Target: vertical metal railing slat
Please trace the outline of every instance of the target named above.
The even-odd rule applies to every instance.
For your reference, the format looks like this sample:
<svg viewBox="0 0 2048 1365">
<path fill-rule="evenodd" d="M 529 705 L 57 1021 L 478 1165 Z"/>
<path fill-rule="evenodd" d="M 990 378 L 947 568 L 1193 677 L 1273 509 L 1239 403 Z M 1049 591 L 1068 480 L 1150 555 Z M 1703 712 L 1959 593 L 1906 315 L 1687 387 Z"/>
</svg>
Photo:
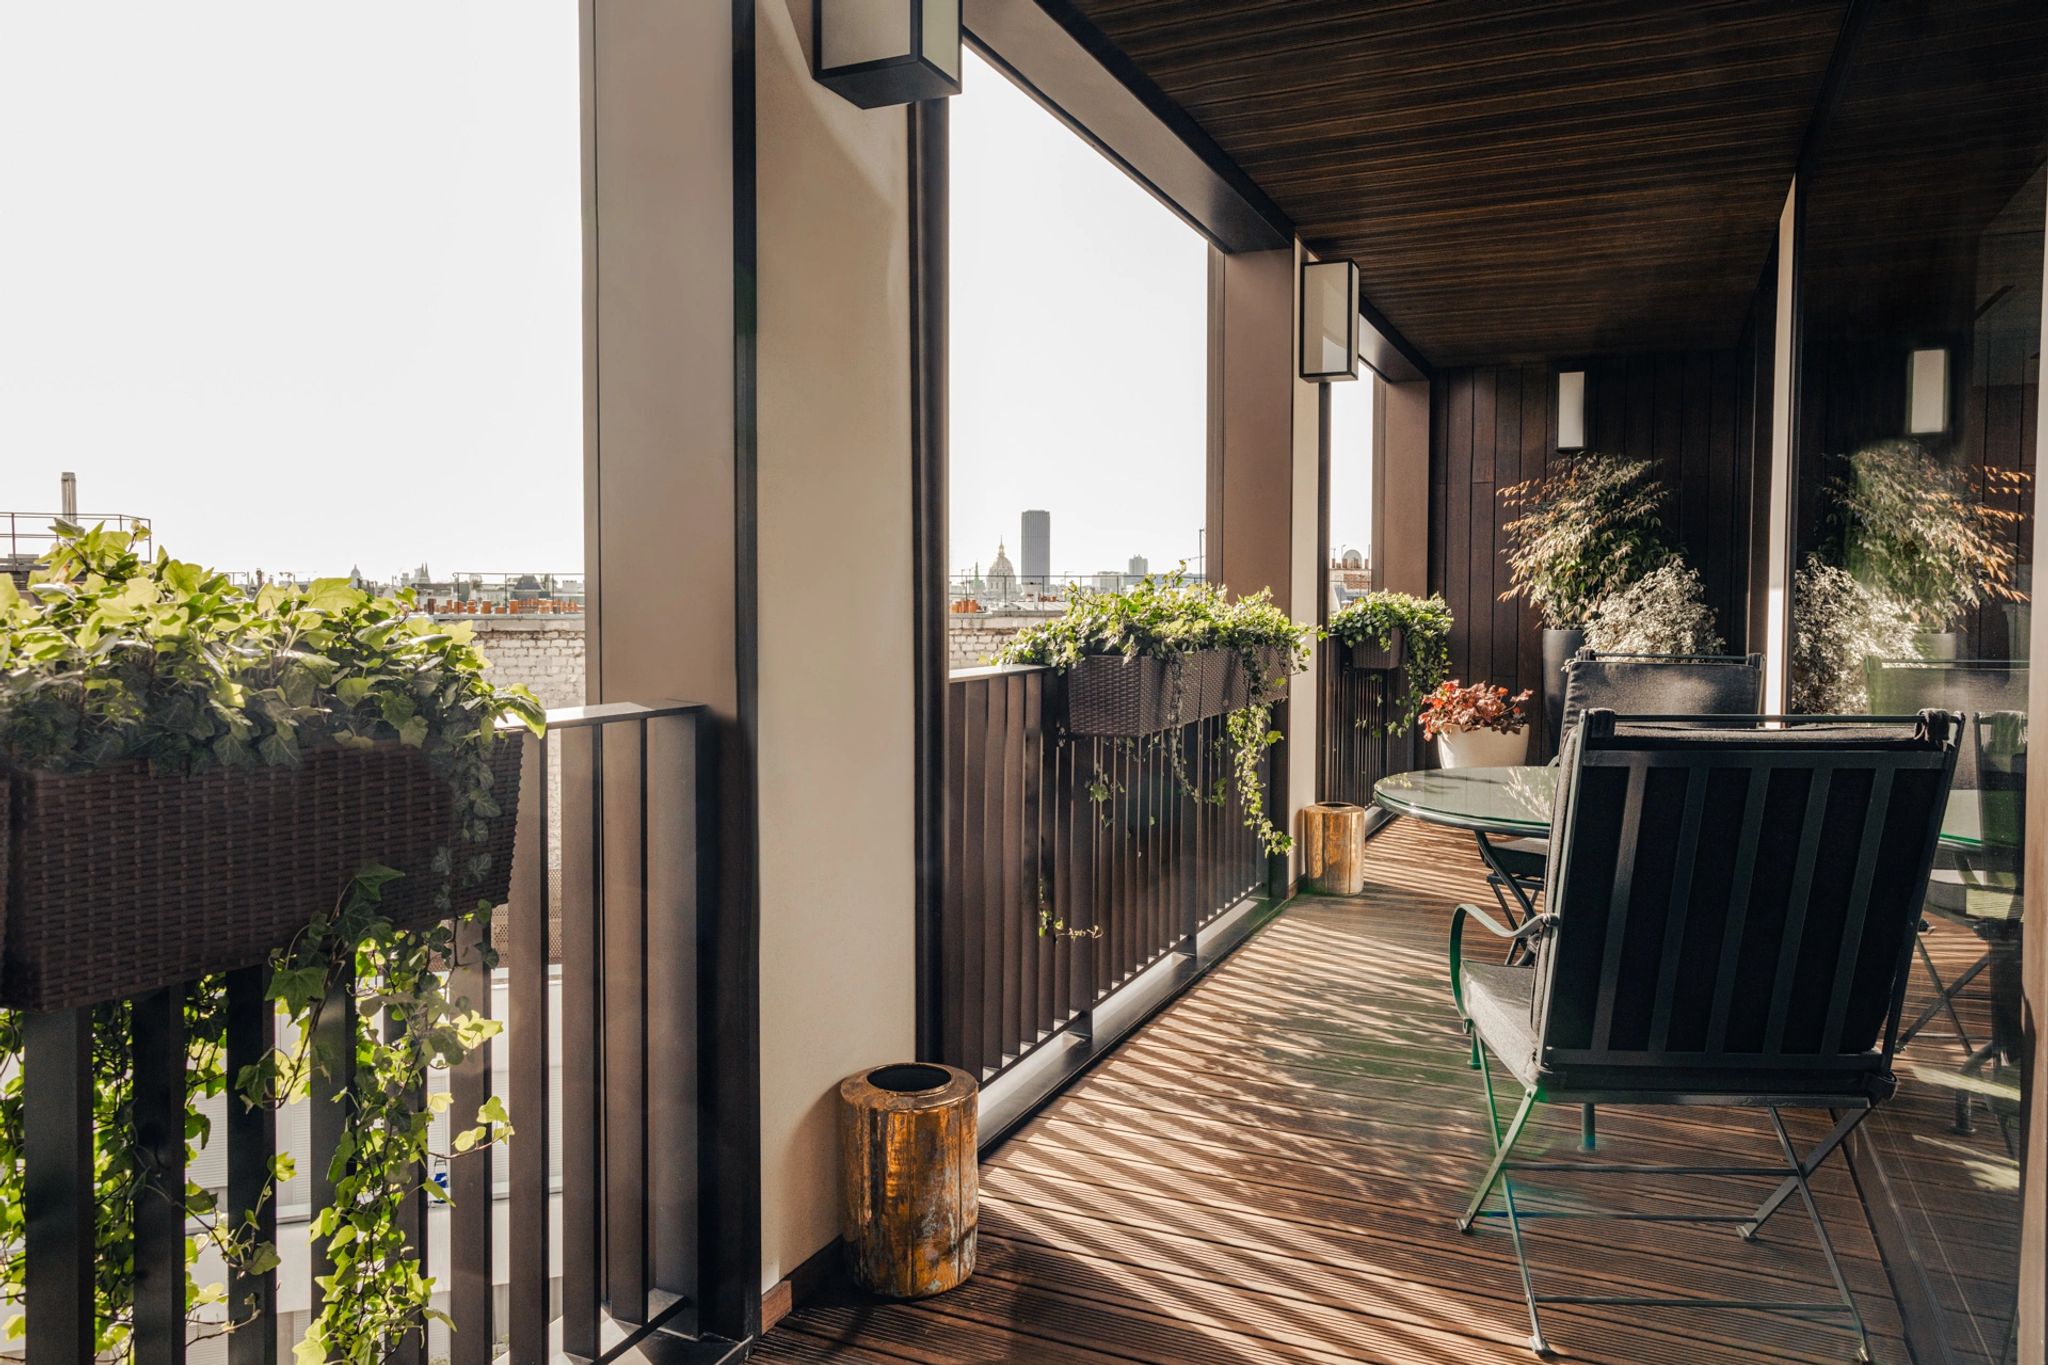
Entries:
<svg viewBox="0 0 2048 1365">
<path fill-rule="evenodd" d="M 647 1318 L 646 1135 L 646 882 L 644 861 L 646 796 L 645 727 L 640 723 L 601 726 L 600 907 L 601 979 L 598 1013 L 604 1081 L 602 1090 L 603 1256 L 605 1296 L 613 1315 L 633 1324 Z"/>
<path fill-rule="evenodd" d="M 492 1156 L 486 1151 L 451 1161 L 447 1175 L 450 1205 L 447 1218 L 450 1316 L 455 1324 L 449 1343 L 449 1365 L 490 1365 L 494 1340 Z M 471 919 L 458 924 L 454 942 L 455 963 L 451 971 L 450 995 L 485 1018 L 492 1014 L 492 979 L 484 960 L 491 927 L 486 919 Z M 458 1132 L 472 1125 L 491 1088 L 493 1043 L 487 1040 L 478 1045 L 449 1072 L 450 1130 Z"/>
<path fill-rule="evenodd" d="M 230 1095 L 223 1126 L 226 1145 L 226 1201 L 219 1213 L 239 1225 L 252 1209 L 257 1216 L 250 1235 L 258 1242 L 276 1242 L 276 1198 L 264 1196 L 272 1178 L 271 1163 L 276 1151 L 275 1111 L 265 1106 L 250 1107 Z M 228 1365 L 276 1365 L 279 1344 L 276 1324 L 277 1280 L 275 1269 L 255 1274 L 233 1268 L 228 1277 L 228 1319 L 233 1328 L 227 1338 Z M 230 1082 L 273 1049 L 276 1011 L 268 997 L 269 967 L 255 966 L 227 973 L 225 1068 Z"/>
<path fill-rule="evenodd" d="M 27 1365 L 73 1365 L 91 1359 L 95 1328 L 94 1277 L 94 1188 L 92 1176 L 92 1010 L 84 1008 L 23 1015 L 23 1093 L 35 1100 L 25 1105 L 23 1129 L 26 1351 Z"/>
<path fill-rule="evenodd" d="M 559 915 L 561 946 L 561 1118 L 562 1124 L 561 1351 L 591 1359 L 598 1350 L 597 1304 L 599 1292 L 599 1213 L 602 1188 L 599 1097 L 602 1093 L 599 1010 L 601 948 L 599 791 L 603 760 L 596 730 L 570 727 L 561 731 L 561 885 Z"/>
<path fill-rule="evenodd" d="M 651 719 L 646 726 L 646 887 L 648 910 L 646 932 L 648 1021 L 645 1064 L 650 1081 L 645 1119 L 648 1133 L 647 1176 L 650 1287 L 662 1298 L 649 1306 L 658 1313 L 680 1298 L 694 1304 L 700 1296 L 694 1254 L 698 1233 L 697 1089 L 698 919 L 702 910 L 697 835 L 700 750 L 696 716 L 688 714 Z M 676 1331 L 695 1332 L 696 1317 L 687 1309 L 668 1323 Z"/>
<path fill-rule="evenodd" d="M 185 1206 L 187 1053 L 184 986 L 161 988 L 136 998 L 129 1006 L 129 1045 L 133 1079 L 133 1107 L 136 1148 L 148 1168 L 134 1208 L 133 1365 L 184 1365 L 186 1338 Z"/>
<path fill-rule="evenodd" d="M 551 1207 L 549 1080 L 550 1076 L 550 917 L 555 910 L 550 893 L 550 741 L 523 734 L 517 846 L 506 916 L 508 1111 L 515 1130 L 508 1157 L 510 1192 L 507 1226 L 516 1232 L 509 1240 L 508 1327 L 511 1365 L 544 1365 L 549 1356 Z M 457 1365 L 466 1365 L 464 1347 L 458 1334 Z"/>
<path fill-rule="evenodd" d="M 309 1147 L 305 1164 L 311 1210 L 324 1210 L 333 1203 L 335 1187 L 334 1168 L 345 1130 L 347 1097 L 353 1083 L 355 1060 L 356 1000 L 353 966 L 340 970 L 331 981 L 314 1023 L 313 1060 L 308 1113 Z M 327 1299 L 318 1281 L 333 1274 L 335 1267 L 328 1252 L 329 1238 L 313 1237 L 310 1250 L 311 1312 L 317 1318 Z"/>
</svg>

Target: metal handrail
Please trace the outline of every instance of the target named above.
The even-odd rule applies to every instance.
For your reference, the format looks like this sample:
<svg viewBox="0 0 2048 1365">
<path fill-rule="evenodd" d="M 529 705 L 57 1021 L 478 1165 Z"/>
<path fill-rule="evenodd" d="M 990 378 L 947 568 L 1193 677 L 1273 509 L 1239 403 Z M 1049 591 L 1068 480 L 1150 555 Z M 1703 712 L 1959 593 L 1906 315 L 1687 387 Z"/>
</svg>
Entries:
<svg viewBox="0 0 2048 1365">
<path fill-rule="evenodd" d="M 134 514 L 88 513 L 66 517 L 62 512 L 0 512 L 5 522 L 6 560 L 35 562 L 60 538 L 56 523 L 65 522 L 86 527 L 105 526 L 115 530 L 136 532 L 145 548 L 151 544 L 149 519 Z M 24 530 L 24 523 L 40 529 Z M 24 552 L 24 543 L 36 548 Z"/>
</svg>

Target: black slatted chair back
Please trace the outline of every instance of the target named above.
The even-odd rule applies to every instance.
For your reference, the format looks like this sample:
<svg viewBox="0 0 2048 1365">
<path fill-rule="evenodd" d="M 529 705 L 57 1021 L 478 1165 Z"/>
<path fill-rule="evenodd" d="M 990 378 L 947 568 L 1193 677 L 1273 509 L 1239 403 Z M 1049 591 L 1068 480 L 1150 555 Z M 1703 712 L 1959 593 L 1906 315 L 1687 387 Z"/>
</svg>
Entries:
<svg viewBox="0 0 2048 1365">
<path fill-rule="evenodd" d="M 1756 715 L 1763 705 L 1762 656 L 1609 654 L 1583 649 L 1566 666 L 1561 731 L 1569 731 L 1583 712 L 1598 708 L 1624 715 Z"/>
<path fill-rule="evenodd" d="M 1552 929 L 1539 948 L 1533 1008 L 1540 1068 L 1554 1089 L 1765 1096 L 1839 1094 L 1881 1099 L 1890 1092 L 1889 1064 L 1912 942 L 1954 765 L 1957 716 L 1931 711 L 1914 717 L 1767 728 L 1758 717 L 1713 723 L 1673 717 L 1617 719 L 1594 709 L 1567 739 L 1553 829 Z"/>
</svg>

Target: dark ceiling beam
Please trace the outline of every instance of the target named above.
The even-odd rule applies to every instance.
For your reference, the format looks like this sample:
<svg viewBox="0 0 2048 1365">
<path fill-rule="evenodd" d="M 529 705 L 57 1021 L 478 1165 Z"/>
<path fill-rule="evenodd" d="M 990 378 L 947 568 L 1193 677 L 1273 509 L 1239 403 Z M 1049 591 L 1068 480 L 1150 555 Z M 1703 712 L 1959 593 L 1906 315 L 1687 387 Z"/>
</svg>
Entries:
<svg viewBox="0 0 2048 1365">
<path fill-rule="evenodd" d="M 1187 114 L 1067 0 L 964 0 L 964 23 L 973 46 L 1069 128 L 1104 154 L 1184 221 L 1227 253 L 1291 248 L 1296 226 L 1255 181 Z M 1362 300 L 1361 350 L 1365 361 L 1391 380 L 1419 379 L 1430 374 L 1429 362 L 1367 301 Z"/>
<path fill-rule="evenodd" d="M 1043 4 L 1028 0 L 965 0 L 963 20 L 974 45 L 1072 130 L 1099 150 L 1226 253 L 1281 248 L 1292 244 L 1293 224 L 1187 115 L 1088 22 L 1063 3 Z"/>
<path fill-rule="evenodd" d="M 1869 0 L 1850 0 L 1802 140 L 1796 171 L 1797 176 L 1811 179 L 1818 170 L 1820 152 L 1829 123 L 1840 101 L 1858 39 L 1869 23 L 1873 8 Z"/>
</svg>

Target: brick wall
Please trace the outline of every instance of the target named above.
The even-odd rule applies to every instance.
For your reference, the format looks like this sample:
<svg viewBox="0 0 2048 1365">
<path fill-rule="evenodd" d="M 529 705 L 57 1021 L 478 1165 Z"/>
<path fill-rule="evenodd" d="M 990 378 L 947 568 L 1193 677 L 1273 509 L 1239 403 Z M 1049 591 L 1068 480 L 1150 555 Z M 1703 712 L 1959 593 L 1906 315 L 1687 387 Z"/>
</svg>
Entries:
<svg viewBox="0 0 2048 1365">
<path fill-rule="evenodd" d="M 1025 627 L 1051 619 L 1046 613 L 964 614 L 948 615 L 948 661 L 950 670 L 984 666 L 997 649 Z"/>
<path fill-rule="evenodd" d="M 524 684 L 547 708 L 585 705 L 585 668 L 586 618 L 581 613 L 561 616 L 484 616 L 466 615 L 438 618 L 472 625 L 476 647 L 492 665 L 486 676 L 493 684 Z"/>
</svg>

